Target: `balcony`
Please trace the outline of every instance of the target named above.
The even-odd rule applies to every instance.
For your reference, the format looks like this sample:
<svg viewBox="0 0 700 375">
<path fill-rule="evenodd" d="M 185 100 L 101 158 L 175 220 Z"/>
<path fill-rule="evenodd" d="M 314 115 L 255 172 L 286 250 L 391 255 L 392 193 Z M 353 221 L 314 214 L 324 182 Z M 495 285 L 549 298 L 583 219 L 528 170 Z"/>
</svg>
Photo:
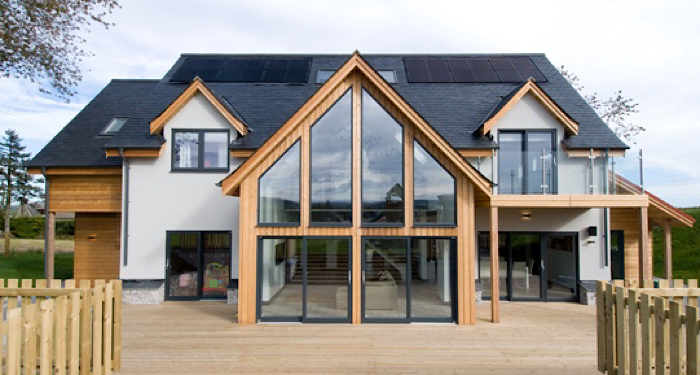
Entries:
<svg viewBox="0 0 700 375">
<path fill-rule="evenodd" d="M 503 206 L 534 207 L 642 207 L 648 205 L 648 199 L 642 194 L 643 182 L 641 153 L 609 154 L 599 150 L 551 151 L 545 150 L 514 152 L 501 150 L 497 153 L 494 164 L 490 158 L 483 158 L 476 161 L 475 167 L 494 182 L 494 204 Z M 638 185 L 636 191 L 620 187 L 620 176 L 624 176 L 625 186 Z"/>
</svg>

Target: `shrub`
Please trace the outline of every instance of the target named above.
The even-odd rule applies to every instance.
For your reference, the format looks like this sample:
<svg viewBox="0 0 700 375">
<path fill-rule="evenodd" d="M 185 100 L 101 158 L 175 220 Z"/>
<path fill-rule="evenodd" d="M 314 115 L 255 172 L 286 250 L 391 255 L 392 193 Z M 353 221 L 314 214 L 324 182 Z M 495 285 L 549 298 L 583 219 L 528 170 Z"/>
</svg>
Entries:
<svg viewBox="0 0 700 375">
<path fill-rule="evenodd" d="M 10 220 L 10 229 L 13 237 L 29 239 L 43 238 L 45 226 L 45 217 L 24 217 L 22 218 L 14 218 Z M 75 223 L 74 219 L 69 221 L 60 221 L 56 222 L 55 234 L 57 238 L 62 238 L 74 236 L 75 230 Z"/>
</svg>

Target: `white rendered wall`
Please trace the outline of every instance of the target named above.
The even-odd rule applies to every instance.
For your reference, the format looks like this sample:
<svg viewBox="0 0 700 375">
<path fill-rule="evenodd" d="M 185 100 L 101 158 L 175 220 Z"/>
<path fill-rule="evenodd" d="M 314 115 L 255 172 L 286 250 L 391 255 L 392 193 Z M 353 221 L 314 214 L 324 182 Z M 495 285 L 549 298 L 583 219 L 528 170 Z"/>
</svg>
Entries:
<svg viewBox="0 0 700 375">
<path fill-rule="evenodd" d="M 124 249 L 122 244 L 122 263 L 120 275 L 122 279 L 165 279 L 166 243 L 166 232 L 180 230 L 205 231 L 232 231 L 232 243 L 231 278 L 238 279 L 238 197 L 223 196 L 220 188 L 214 185 L 228 175 L 228 172 L 207 173 L 195 172 L 171 172 L 172 138 L 172 129 L 226 129 L 231 131 L 231 140 L 235 139 L 236 132 L 217 110 L 199 93 L 193 98 L 166 124 L 163 134 L 166 140 L 165 149 L 160 157 L 144 159 L 134 158 L 129 159 L 130 168 L 129 175 L 128 252 L 128 265 L 123 264 Z M 244 161 L 233 157 L 230 162 L 230 172 Z"/>
<path fill-rule="evenodd" d="M 605 265 L 605 259 L 603 251 L 605 245 L 604 228 L 604 209 L 593 208 L 595 209 L 499 209 L 499 232 L 515 231 L 522 232 L 578 232 L 579 274 L 581 280 L 603 280 L 610 279 L 610 267 Z M 487 208 L 476 208 L 476 230 L 485 232 L 489 230 L 489 213 Z M 587 231 L 589 226 L 596 226 L 598 235 L 593 237 L 588 235 Z M 524 210 L 531 214 L 531 219 L 526 221 L 522 219 Z M 476 265 L 478 266 L 478 253 Z"/>
</svg>

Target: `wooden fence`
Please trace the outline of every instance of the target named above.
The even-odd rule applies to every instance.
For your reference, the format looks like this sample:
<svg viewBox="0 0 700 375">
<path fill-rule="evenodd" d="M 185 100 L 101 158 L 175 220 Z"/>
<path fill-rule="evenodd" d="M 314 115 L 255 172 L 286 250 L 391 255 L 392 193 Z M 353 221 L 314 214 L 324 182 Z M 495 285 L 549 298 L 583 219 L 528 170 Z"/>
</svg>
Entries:
<svg viewBox="0 0 700 375">
<path fill-rule="evenodd" d="M 122 285 L 120 280 L 109 281 L 101 280 L 81 280 L 78 286 L 74 280 L 53 280 L 48 286 L 46 280 L 36 280 L 36 284 L 32 286 L 32 280 L 7 280 L 7 284 L 0 278 L 0 356 L 0 375 L 38 374 L 77 375 L 109 375 L 121 367 L 122 306 Z"/>
<path fill-rule="evenodd" d="M 625 282 L 618 280 L 613 282 L 599 281 L 596 288 L 598 370 L 609 375 L 662 375 L 699 374 L 698 351 L 698 341 L 700 322 L 698 312 L 698 299 L 700 292 L 697 280 L 689 280 L 685 285 L 683 280 L 673 280 L 672 286 L 668 280 L 660 280 L 655 283 L 650 280 L 642 282 Z"/>
</svg>

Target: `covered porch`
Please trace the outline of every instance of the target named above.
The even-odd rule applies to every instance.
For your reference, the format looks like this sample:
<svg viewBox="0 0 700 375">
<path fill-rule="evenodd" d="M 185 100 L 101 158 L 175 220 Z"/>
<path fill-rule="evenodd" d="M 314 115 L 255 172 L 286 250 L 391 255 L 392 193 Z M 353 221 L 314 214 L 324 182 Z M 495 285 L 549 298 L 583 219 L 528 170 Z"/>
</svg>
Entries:
<svg viewBox="0 0 700 375">
<path fill-rule="evenodd" d="M 235 321 L 236 306 L 219 303 L 167 303 L 159 305 L 124 305 L 123 360 L 121 374 L 167 373 L 172 374 L 262 373 L 309 374 L 349 373 L 358 374 L 469 374 L 478 373 L 501 374 L 595 374 L 596 357 L 595 346 L 595 307 L 568 303 L 516 303 L 502 302 L 503 324 L 456 325 L 452 324 L 384 324 L 362 325 L 339 324 L 325 325 L 281 324 L 238 325 Z M 490 320 L 490 304 L 482 303 L 477 308 L 477 322 Z"/>
</svg>

